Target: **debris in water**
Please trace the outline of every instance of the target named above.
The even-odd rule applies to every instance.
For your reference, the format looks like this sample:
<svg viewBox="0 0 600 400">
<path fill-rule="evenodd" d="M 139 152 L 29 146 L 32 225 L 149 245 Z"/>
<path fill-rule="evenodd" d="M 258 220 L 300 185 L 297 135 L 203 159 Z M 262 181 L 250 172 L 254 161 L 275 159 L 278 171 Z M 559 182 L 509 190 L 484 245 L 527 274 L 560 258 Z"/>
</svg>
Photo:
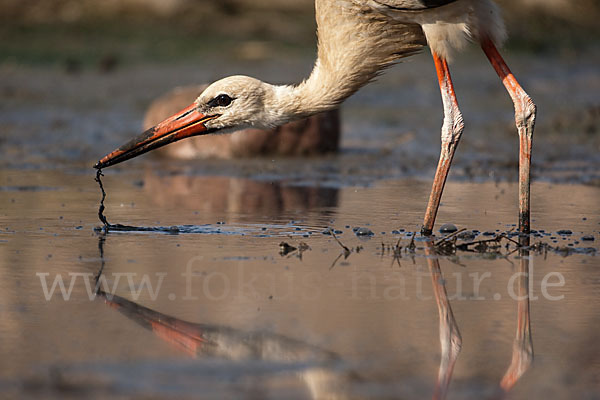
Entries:
<svg viewBox="0 0 600 400">
<path fill-rule="evenodd" d="M 400 260 L 402 257 L 401 253 L 402 251 L 402 246 L 400 246 L 400 243 L 402 238 L 398 238 L 398 240 L 395 245 L 392 249 L 393 250 L 393 254 L 392 267 L 394 263 L 395 260 L 400 268 L 401 267 L 402 267 Z"/>
<path fill-rule="evenodd" d="M 333 229 L 330 228 L 330 233 L 337 243 L 341 246 L 343 250 L 333 262 L 329 269 L 333 269 L 340 258 L 343 257 L 345 261 L 348 258 L 352 252 L 349 248 L 344 245 L 336 236 L 333 230 Z"/>
<path fill-rule="evenodd" d="M 454 238 L 459 234 L 467 230 L 464 228 L 460 230 L 456 230 L 452 233 L 444 237 L 435 243 L 434 246 L 437 247 L 446 243 L 450 241 L 450 239 Z M 442 230 L 441 228 L 440 231 Z"/>
<path fill-rule="evenodd" d="M 297 248 L 288 244 L 287 242 L 282 242 L 279 244 L 280 248 L 280 255 L 284 256 L 292 252 L 297 250 Z"/>
<path fill-rule="evenodd" d="M 355 234 L 358 236 L 372 236 L 375 234 L 369 229 L 364 227 L 360 227 L 355 230 Z"/>
<path fill-rule="evenodd" d="M 477 235 L 478 234 L 474 231 L 464 231 L 457 235 L 457 236 L 459 239 L 466 240 L 474 240 Z"/>
<path fill-rule="evenodd" d="M 99 185 L 102 195 L 98 212 L 98 216 L 103 225 L 103 228 L 96 228 L 96 230 L 100 230 L 106 233 L 110 231 L 128 231 L 133 232 L 138 231 L 159 232 L 163 232 L 173 234 L 178 234 L 180 230 L 179 226 L 161 227 L 142 227 L 117 224 L 110 224 L 104 214 L 105 207 L 104 203 L 106 195 L 101 178 L 103 176 L 101 169 L 97 169 L 95 180 Z"/>
<path fill-rule="evenodd" d="M 300 242 L 298 246 L 299 251 L 302 252 L 306 251 L 311 249 L 309 245 L 308 244 L 304 242 Z"/>
<path fill-rule="evenodd" d="M 416 247 L 414 241 L 415 243 L 415 232 L 411 232 L 411 240 L 407 248 L 409 251 L 414 253 Z"/>
<path fill-rule="evenodd" d="M 291 245 L 286 242 L 282 242 L 279 244 L 280 248 L 279 254 L 282 256 L 287 256 L 291 257 L 294 253 L 299 259 L 302 259 L 303 252 L 308 251 L 306 250 L 311 250 L 310 246 L 304 242 L 300 242 L 296 247 Z"/>
<path fill-rule="evenodd" d="M 440 227 L 439 232 L 443 234 L 448 233 L 453 233 L 457 231 L 458 229 L 454 224 L 450 223 L 445 223 L 447 224 L 444 224 Z"/>
<path fill-rule="evenodd" d="M 110 225 L 103 213 L 105 209 L 104 202 L 106 197 L 106 193 L 103 186 L 101 178 L 103 176 L 101 168 L 97 169 L 95 181 L 98 182 L 99 186 L 101 190 L 102 196 L 100 203 L 98 212 L 98 216 L 101 222 L 103 223 L 105 232 L 109 230 Z"/>
<path fill-rule="evenodd" d="M 346 259 L 350 254 L 351 253 L 350 249 L 343 244 L 341 242 L 336 236 L 333 230 L 330 230 L 331 235 L 342 248 L 343 249 L 343 253 Z"/>
</svg>

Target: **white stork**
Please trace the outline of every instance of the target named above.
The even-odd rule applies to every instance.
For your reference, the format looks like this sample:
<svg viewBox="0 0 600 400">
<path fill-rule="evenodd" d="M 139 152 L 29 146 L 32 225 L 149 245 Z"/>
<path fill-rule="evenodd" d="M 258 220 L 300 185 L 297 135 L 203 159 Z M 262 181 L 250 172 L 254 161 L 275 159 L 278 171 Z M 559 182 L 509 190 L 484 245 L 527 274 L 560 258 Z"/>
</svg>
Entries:
<svg viewBox="0 0 600 400">
<path fill-rule="evenodd" d="M 414 54 L 427 45 L 432 52 L 441 91 L 444 115 L 441 137 L 441 153 L 424 219 L 422 234 L 431 234 L 450 165 L 463 130 L 463 120 L 454 91 L 448 65 L 453 50 L 461 48 L 470 41 L 480 45 L 506 88 L 514 103 L 516 124 L 520 140 L 519 179 L 520 231 L 526 233 L 530 231 L 530 171 L 532 138 L 537 107 L 519 84 L 497 50 L 505 37 L 504 25 L 496 5 L 490 0 L 315 0 L 318 31 L 318 56 L 311 75 L 298 85 L 273 85 L 245 76 L 231 76 L 215 82 L 200 94 L 194 103 L 101 159 L 94 167 L 99 169 L 121 162 L 156 148 L 187 137 L 219 132 L 223 133 L 249 127 L 269 128 L 334 108 L 364 85 L 371 81 L 385 68 L 399 59 Z"/>
</svg>

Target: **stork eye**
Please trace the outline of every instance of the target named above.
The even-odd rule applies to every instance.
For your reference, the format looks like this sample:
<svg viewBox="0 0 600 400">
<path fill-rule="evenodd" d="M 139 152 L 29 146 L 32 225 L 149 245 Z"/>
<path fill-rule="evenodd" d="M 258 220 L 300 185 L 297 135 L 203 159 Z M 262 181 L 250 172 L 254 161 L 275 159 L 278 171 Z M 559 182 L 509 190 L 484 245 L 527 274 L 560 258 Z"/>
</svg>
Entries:
<svg viewBox="0 0 600 400">
<path fill-rule="evenodd" d="M 220 94 L 208 102 L 209 107 L 225 107 L 229 105 L 230 105 L 233 100 L 231 97 L 226 94 Z"/>
</svg>

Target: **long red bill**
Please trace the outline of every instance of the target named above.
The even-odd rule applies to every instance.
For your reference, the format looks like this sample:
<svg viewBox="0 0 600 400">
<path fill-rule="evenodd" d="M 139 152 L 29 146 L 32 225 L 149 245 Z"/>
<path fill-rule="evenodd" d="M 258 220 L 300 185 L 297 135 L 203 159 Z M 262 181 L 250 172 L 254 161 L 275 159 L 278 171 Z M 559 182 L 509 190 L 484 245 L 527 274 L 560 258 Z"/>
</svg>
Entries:
<svg viewBox="0 0 600 400">
<path fill-rule="evenodd" d="M 220 115 L 205 115 L 197 111 L 197 104 L 193 104 L 146 131 L 140 135 L 105 156 L 94 165 L 94 168 L 99 169 L 111 166 L 176 141 L 193 136 L 208 134 L 214 131 L 205 127 L 205 122 L 216 118 Z"/>
</svg>

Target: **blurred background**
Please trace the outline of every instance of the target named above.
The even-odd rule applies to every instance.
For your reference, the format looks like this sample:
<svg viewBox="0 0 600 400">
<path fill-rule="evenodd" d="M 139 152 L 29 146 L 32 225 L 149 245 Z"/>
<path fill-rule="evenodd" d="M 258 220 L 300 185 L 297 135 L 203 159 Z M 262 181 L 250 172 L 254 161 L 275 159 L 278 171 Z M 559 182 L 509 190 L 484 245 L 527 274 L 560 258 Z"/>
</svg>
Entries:
<svg viewBox="0 0 600 400">
<path fill-rule="evenodd" d="M 237 43 L 237 51 L 227 51 L 241 58 L 259 58 L 285 51 L 308 51 L 314 48 L 313 0 L 223 0 L 219 1 L 199 0 L 109 0 L 100 2 L 93 0 L 1 0 L 0 8 L 2 43 L 0 48 L 3 62 L 26 63 L 66 63 L 69 68 L 76 69 L 79 64 L 85 66 L 104 62 L 104 69 L 110 68 L 110 58 L 116 57 L 120 62 L 169 61 L 201 57 L 221 46 Z M 510 35 L 509 46 L 538 52 L 579 51 L 593 43 L 599 32 L 600 3 L 593 0 L 498 0 L 504 11 Z M 257 45 L 248 44 L 249 40 L 263 43 L 270 51 Z"/>
</svg>

